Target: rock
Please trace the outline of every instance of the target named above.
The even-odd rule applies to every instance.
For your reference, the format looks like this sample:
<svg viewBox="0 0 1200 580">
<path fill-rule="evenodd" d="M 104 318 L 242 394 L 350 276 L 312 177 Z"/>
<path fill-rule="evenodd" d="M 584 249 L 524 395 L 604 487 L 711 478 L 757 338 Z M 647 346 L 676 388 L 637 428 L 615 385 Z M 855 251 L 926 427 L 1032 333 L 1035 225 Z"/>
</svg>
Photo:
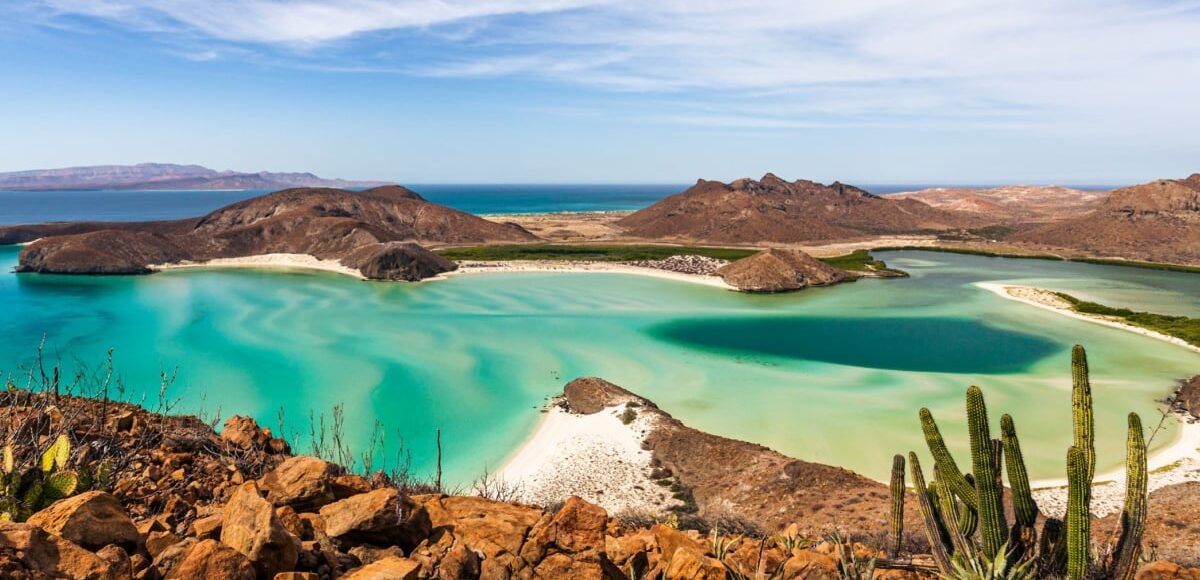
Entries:
<svg viewBox="0 0 1200 580">
<path fill-rule="evenodd" d="M 332 488 L 332 481 L 337 471 L 334 466 L 318 458 L 309 456 L 297 456 L 288 459 L 262 478 L 262 485 L 267 494 L 267 500 L 277 506 L 291 506 L 303 511 L 315 509 L 334 501 L 335 497 Z"/>
<path fill-rule="evenodd" d="M 395 488 L 382 488 L 370 492 L 353 496 L 324 506 L 319 512 L 324 521 L 324 532 L 330 537 L 356 543 L 395 543 L 409 550 L 418 542 L 406 532 L 402 516 L 417 516 L 410 501 L 401 497 Z"/>
<path fill-rule="evenodd" d="M 558 569 L 552 576 L 562 577 L 578 574 L 570 569 L 576 564 L 585 565 L 590 569 L 599 565 L 599 553 L 604 549 L 604 533 L 609 519 L 605 510 L 578 497 L 572 495 L 549 521 L 542 520 L 533 529 L 521 550 L 521 557 L 531 565 L 536 565 L 550 554 L 565 554 L 571 556 L 566 567 Z M 548 575 L 538 565 L 538 574 Z"/>
<path fill-rule="evenodd" d="M 134 572 L 132 559 L 124 549 L 116 545 L 109 545 L 95 552 L 95 555 L 109 563 L 113 573 L 116 578 L 131 578 Z"/>
<path fill-rule="evenodd" d="M 1147 565 L 1136 573 L 1136 580 L 1200 580 L 1200 568 L 1184 568 L 1176 564 L 1165 561 L 1158 561 Z"/>
<path fill-rule="evenodd" d="M 408 242 L 387 242 L 360 246 L 340 260 L 343 265 L 360 271 L 364 277 L 374 280 L 390 280 L 417 281 L 457 269 L 457 264 L 414 243 Z"/>
<path fill-rule="evenodd" d="M 835 284 L 850 278 L 847 274 L 798 250 L 787 250 L 771 248 L 734 262 L 717 270 L 717 274 L 723 278 L 725 282 L 743 292 L 764 293 L 785 292 L 799 290 L 809 287 Z"/>
<path fill-rule="evenodd" d="M 173 533 L 165 531 L 157 531 L 152 533 L 145 539 L 145 545 L 146 551 L 152 559 L 156 557 L 171 546 L 179 542 L 181 539 Z"/>
<path fill-rule="evenodd" d="M 407 558 L 389 557 L 359 568 L 352 570 L 341 579 L 344 580 L 415 580 L 419 578 L 420 568 L 418 563 Z"/>
<path fill-rule="evenodd" d="M 465 546 L 482 554 L 481 571 L 482 577 L 506 577 L 526 568 L 526 563 L 519 555 L 522 545 L 534 526 L 544 519 L 550 518 L 539 509 L 533 507 L 499 502 L 477 497 L 413 496 L 413 500 L 422 506 L 428 515 L 430 525 L 435 529 L 452 529 L 455 535 Z"/>
<path fill-rule="evenodd" d="M 802 577 L 814 580 L 835 580 L 839 578 L 837 567 L 837 561 L 831 556 L 810 550 L 795 550 L 792 556 L 784 563 L 784 577 Z"/>
<path fill-rule="evenodd" d="M 273 580 L 320 580 L 320 575 L 310 572 L 287 572 L 276 574 Z"/>
<path fill-rule="evenodd" d="M 364 477 L 354 474 L 343 474 L 334 478 L 331 484 L 331 487 L 336 500 L 344 499 L 357 494 L 370 492 L 373 488 L 370 482 Z"/>
<path fill-rule="evenodd" d="M 195 544 L 186 555 L 166 576 L 166 580 L 196 580 L 209 578 L 227 580 L 256 580 L 255 568 L 245 556 L 232 548 L 214 540 L 204 540 Z"/>
<path fill-rule="evenodd" d="M 133 550 L 140 542 L 140 533 L 115 497 L 103 491 L 90 491 L 60 501 L 34 514 L 28 519 L 28 523 L 39 526 L 85 548 L 98 549 L 109 544 L 116 544 Z"/>
<path fill-rule="evenodd" d="M 272 505 L 261 497 L 255 482 L 249 482 L 237 488 L 223 510 L 220 541 L 244 555 L 253 563 L 255 569 L 264 577 L 273 577 L 276 573 L 294 570 L 298 557 L 298 540 L 289 533 L 275 516 Z"/>
<path fill-rule="evenodd" d="M 690 548 L 698 550 L 703 554 L 703 547 L 698 541 L 694 540 L 679 530 L 660 524 L 656 524 L 651 527 L 651 532 L 654 536 L 657 544 L 659 546 L 662 560 L 669 563 L 676 550 L 683 548 Z"/>
<path fill-rule="evenodd" d="M 192 524 L 189 534 L 199 539 L 219 539 L 222 520 L 221 514 L 217 513 L 206 517 L 196 519 Z"/>
<path fill-rule="evenodd" d="M 1183 382 L 1177 392 L 1174 403 L 1174 407 L 1180 411 L 1188 414 L 1194 419 L 1200 419 L 1200 374 L 1188 380 Z"/>
<path fill-rule="evenodd" d="M 367 545 L 353 547 L 349 550 L 349 554 L 356 557 L 362 564 L 366 565 L 385 558 L 392 557 L 405 557 L 404 551 L 400 548 L 396 546 L 386 547 L 378 547 Z"/>
<path fill-rule="evenodd" d="M 703 552 L 698 549 L 690 547 L 686 547 L 676 550 L 670 559 L 665 576 L 665 580 L 726 580 L 726 570 L 723 564 L 714 558 L 705 556 Z"/>
<path fill-rule="evenodd" d="M 148 232 L 136 232 L 107 229 L 98 231 L 41 239 L 21 250 L 17 271 L 66 274 L 146 274 L 152 271 L 148 266 L 178 261 L 188 256 L 188 252 L 166 236 Z"/>
<path fill-rule="evenodd" d="M 260 428 L 254 418 L 234 415 L 230 417 L 224 424 L 221 434 L 221 438 L 239 448 L 247 450 L 254 449 L 262 449 L 268 444 L 270 437 L 269 433 Z"/>
<path fill-rule="evenodd" d="M 160 575 L 164 575 L 168 573 L 186 557 L 188 553 L 198 542 L 195 538 L 185 538 L 179 542 L 170 546 L 165 549 L 158 555 L 153 558 L 152 562 L 153 568 L 157 570 Z"/>
<path fill-rule="evenodd" d="M 50 533 L 38 526 L 27 523 L 16 523 L 0 521 L 0 552 L 7 552 L 15 559 L 30 570 L 38 571 L 51 577 L 75 578 L 81 580 L 108 580 L 117 578 L 111 563 L 66 539 Z"/>
</svg>

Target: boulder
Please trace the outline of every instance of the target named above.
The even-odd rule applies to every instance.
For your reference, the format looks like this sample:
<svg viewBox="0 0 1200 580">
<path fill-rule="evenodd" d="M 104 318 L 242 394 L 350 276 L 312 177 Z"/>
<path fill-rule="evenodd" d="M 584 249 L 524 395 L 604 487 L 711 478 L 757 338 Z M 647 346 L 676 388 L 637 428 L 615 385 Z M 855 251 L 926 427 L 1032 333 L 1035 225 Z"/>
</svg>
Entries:
<svg viewBox="0 0 1200 580">
<path fill-rule="evenodd" d="M 509 576 L 525 568 L 527 563 L 519 556 L 522 545 L 535 525 L 544 519 L 551 519 L 541 509 L 529 506 L 499 502 L 479 497 L 414 496 L 413 500 L 419 503 L 428 514 L 429 522 L 434 530 L 449 529 L 468 548 L 482 555 L 481 572 L 483 577 L 504 577 Z"/>
<path fill-rule="evenodd" d="M 276 574 L 273 580 L 320 580 L 320 575 L 312 572 L 287 572 Z"/>
<path fill-rule="evenodd" d="M 95 552 L 95 555 L 108 562 L 111 566 L 114 576 L 118 578 L 131 578 L 134 572 L 132 559 L 124 549 L 116 545 L 109 545 Z"/>
<path fill-rule="evenodd" d="M 166 575 L 186 557 L 189 552 L 199 541 L 194 538 L 185 538 L 179 542 L 171 545 L 165 549 L 152 559 L 152 564 L 155 570 L 161 575 Z"/>
<path fill-rule="evenodd" d="M 245 450 L 261 450 L 273 454 L 285 454 L 290 453 L 290 448 L 284 440 L 273 437 L 269 429 L 260 428 L 254 418 L 243 416 L 231 416 L 224 425 L 221 434 L 221 438 L 232 445 Z"/>
<path fill-rule="evenodd" d="M 717 270 L 717 274 L 723 278 L 725 282 L 743 292 L 762 293 L 787 292 L 798 290 L 813 286 L 822 286 L 835 284 L 850 278 L 847 273 L 822 262 L 799 250 L 787 250 L 771 248 L 734 262 Z"/>
<path fill-rule="evenodd" d="M 691 548 L 699 550 L 703 553 L 703 546 L 699 541 L 695 540 L 680 530 L 661 524 L 656 524 L 651 527 L 651 532 L 654 536 L 656 542 L 660 549 L 661 557 L 664 562 L 670 562 L 675 552 L 680 549 L 685 548 Z"/>
<path fill-rule="evenodd" d="M 32 571 L 36 571 L 49 577 L 70 578 L 82 580 L 109 580 L 117 578 L 111 563 L 68 540 L 29 523 L 16 523 L 0 521 L 0 553 L 5 553 L 18 562 L 20 566 Z"/>
<path fill-rule="evenodd" d="M 784 564 L 784 577 L 802 577 L 814 580 L 836 580 L 840 577 L 838 573 L 837 562 L 832 556 L 809 550 L 795 550 L 792 555 Z"/>
<path fill-rule="evenodd" d="M 318 508 L 335 500 L 332 485 L 333 479 L 337 473 L 337 469 L 326 461 L 310 456 L 290 457 L 262 478 L 262 485 L 267 494 L 268 501 L 277 506 L 291 506 L 304 511 Z"/>
<path fill-rule="evenodd" d="M 599 553 L 604 549 L 604 535 L 608 520 L 607 511 L 576 496 L 571 496 L 550 520 L 541 522 L 531 532 L 521 551 L 521 555 L 530 565 L 535 564 L 551 553 L 563 553 L 573 555 L 572 561 L 589 561 L 596 564 L 599 560 Z"/>
<path fill-rule="evenodd" d="M 360 271 L 364 277 L 374 280 L 388 280 L 417 281 L 457 269 L 457 264 L 414 243 L 408 242 L 386 242 L 360 246 L 341 259 L 343 265 Z"/>
<path fill-rule="evenodd" d="M 401 496 L 395 488 L 383 488 L 360 494 L 323 506 L 319 512 L 324 522 L 324 533 L 330 537 L 353 543 L 385 543 L 398 545 L 410 551 L 428 531 L 427 526 L 420 526 L 416 521 L 423 518 L 423 511 L 415 507 L 410 500 Z"/>
<path fill-rule="evenodd" d="M 284 527 L 275 515 L 272 505 L 261 497 L 257 485 L 252 481 L 237 488 L 222 512 L 221 542 L 247 557 L 261 576 L 271 578 L 275 573 L 294 570 L 298 558 L 299 542 Z"/>
<path fill-rule="evenodd" d="M 91 491 L 61 500 L 34 514 L 28 519 L 28 523 L 36 525 L 88 549 L 97 549 L 110 544 L 116 544 L 133 550 L 140 542 L 140 534 L 132 521 L 115 497 L 103 491 Z"/>
<path fill-rule="evenodd" d="M 1136 575 L 1136 580 L 1200 580 L 1200 568 L 1185 568 L 1173 563 L 1166 561 L 1156 561 L 1140 569 Z"/>
<path fill-rule="evenodd" d="M 726 580 L 726 570 L 724 566 L 719 560 L 707 556 L 700 550 L 689 546 L 676 550 L 670 559 L 665 576 L 665 580 Z"/>
<path fill-rule="evenodd" d="M 388 557 L 362 567 L 352 570 L 344 576 L 341 580 L 417 580 L 420 576 L 420 567 L 418 563 L 410 559 L 397 557 Z"/>
<path fill-rule="evenodd" d="M 405 557 L 404 551 L 400 548 L 396 546 L 384 547 L 379 547 L 367 545 L 353 547 L 349 550 L 349 554 L 357 558 L 364 565 L 373 563 L 379 560 L 390 557 Z"/>
<path fill-rule="evenodd" d="M 204 540 L 195 544 L 178 564 L 172 568 L 166 576 L 166 580 L 196 580 L 209 578 L 227 580 L 256 580 L 255 568 L 247 557 L 232 548 L 214 540 Z"/>
</svg>

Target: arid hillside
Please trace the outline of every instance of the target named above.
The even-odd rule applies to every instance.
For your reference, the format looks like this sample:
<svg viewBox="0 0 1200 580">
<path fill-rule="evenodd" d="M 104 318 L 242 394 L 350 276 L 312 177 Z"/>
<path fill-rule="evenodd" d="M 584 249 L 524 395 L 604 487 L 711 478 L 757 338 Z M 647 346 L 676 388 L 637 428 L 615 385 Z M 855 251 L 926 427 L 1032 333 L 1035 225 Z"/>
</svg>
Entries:
<svg viewBox="0 0 1200 580">
<path fill-rule="evenodd" d="M 921 201 L 933 207 L 950 211 L 973 213 L 998 222 L 1019 223 L 1049 222 L 1078 217 L 1096 209 L 1109 195 L 1109 191 L 1082 190 L 1059 186 L 1043 186 L 1012 185 L 992 188 L 966 188 L 942 187 L 886 195 L 886 199 L 911 199 Z"/>
</svg>

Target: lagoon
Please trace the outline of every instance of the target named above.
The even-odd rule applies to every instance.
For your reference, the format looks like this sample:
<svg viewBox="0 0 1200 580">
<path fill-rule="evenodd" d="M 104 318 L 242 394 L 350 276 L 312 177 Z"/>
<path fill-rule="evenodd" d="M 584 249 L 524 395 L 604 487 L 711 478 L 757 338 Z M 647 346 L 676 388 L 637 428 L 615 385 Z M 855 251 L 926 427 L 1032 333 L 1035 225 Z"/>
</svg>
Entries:
<svg viewBox="0 0 1200 580">
<path fill-rule="evenodd" d="M 0 371 L 18 378 L 44 335 L 48 353 L 70 366 L 77 360 L 99 363 L 110 346 L 131 396 L 155 398 L 161 370 L 179 369 L 174 391 L 182 411 L 253 415 L 265 426 L 275 427 L 282 407 L 286 431 L 304 440 L 311 415 L 344 403 L 351 443 L 363 443 L 377 419 L 386 426 L 391 448 L 402 436 L 418 472 L 432 471 L 434 430 L 441 428 L 448 479 L 466 484 L 486 467 L 496 468 L 536 426 L 544 401 L 575 376 L 600 376 L 647 397 L 694 428 L 763 444 L 798 458 L 848 467 L 872 477 L 886 478 L 892 453 L 925 448 L 915 414 L 921 405 L 932 408 L 952 446 L 965 447 L 962 394 L 970 383 L 984 388 L 994 419 L 1006 411 L 1015 418 L 1033 477 L 1059 478 L 1070 435 L 1069 348 L 1076 342 L 1086 345 L 1092 362 L 1100 470 L 1122 463 L 1125 413 L 1137 410 L 1149 425 L 1157 424 L 1159 403 L 1180 379 L 1200 373 L 1200 354 L 1145 337 L 1069 318 L 1003 299 L 972 285 L 983 280 L 1052 288 L 1109 304 L 1170 314 L 1200 314 L 1200 275 L 1086 264 L 905 251 L 879 253 L 890 265 L 911 272 L 909 279 L 874 280 L 786 295 L 760 296 L 626 274 L 519 273 L 474 275 L 416 284 L 364 282 L 326 273 L 213 270 L 176 271 L 141 277 L 70 277 L 11 273 L 19 247 L 0 247 Z M 1172 442 L 1174 424 L 1152 442 L 1158 448 Z"/>
</svg>

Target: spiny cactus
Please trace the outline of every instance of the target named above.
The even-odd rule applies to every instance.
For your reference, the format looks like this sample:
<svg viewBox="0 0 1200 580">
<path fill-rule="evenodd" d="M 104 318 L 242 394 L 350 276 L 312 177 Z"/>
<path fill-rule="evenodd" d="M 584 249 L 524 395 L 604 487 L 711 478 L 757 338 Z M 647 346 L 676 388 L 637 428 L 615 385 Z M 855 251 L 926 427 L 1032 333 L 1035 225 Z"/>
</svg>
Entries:
<svg viewBox="0 0 1200 580">
<path fill-rule="evenodd" d="M 1004 518 L 1002 499 L 1002 490 L 998 484 L 998 477 L 994 453 L 982 391 L 975 385 L 967 390 L 966 405 L 972 462 L 977 500 L 976 508 L 979 514 L 983 553 L 989 559 L 995 558 L 1006 542 L 1007 532 L 1007 523 Z"/>
<path fill-rule="evenodd" d="M 1088 468 L 1084 451 L 1073 445 L 1067 453 L 1068 497 L 1067 520 L 1067 550 L 1068 554 L 1067 571 L 1069 580 L 1083 580 L 1087 575 L 1090 557 L 1090 531 L 1089 490 L 1090 482 L 1087 478 Z"/>
<path fill-rule="evenodd" d="M 965 503 L 975 508 L 976 504 L 974 485 L 967 481 L 966 477 L 958 467 L 956 462 L 947 447 L 929 408 L 922 408 L 919 413 L 922 427 L 927 443 L 936 464 L 941 466 L 942 472 L 950 489 Z"/>
<path fill-rule="evenodd" d="M 891 543 L 889 551 L 889 557 L 896 558 L 900 551 L 902 543 L 903 529 L 905 485 L 905 459 L 903 455 L 897 453 L 893 459 L 893 463 L 890 486 L 891 498 Z"/>
<path fill-rule="evenodd" d="M 1078 345 L 1072 353 L 1072 396 L 1073 444 L 1067 453 L 1068 505 L 1066 520 L 1047 518 L 1039 534 L 1036 525 L 1038 515 L 1013 418 L 1005 414 L 1001 419 L 1001 438 L 992 440 L 982 390 L 972 386 L 965 395 L 971 448 L 972 473 L 962 473 L 955 463 L 929 410 L 922 408 L 919 419 L 934 460 L 934 481 L 927 486 L 916 455 L 908 453 L 916 493 L 935 561 L 944 576 L 953 577 L 965 570 L 986 570 L 1009 577 L 1059 577 L 1065 573 L 1072 580 L 1084 578 L 1093 571 L 1089 510 L 1095 466 L 1094 427 L 1086 354 Z M 1147 488 L 1146 445 L 1139 416 L 1130 414 L 1127 444 L 1127 492 L 1120 539 L 1103 574 L 1122 580 L 1131 580 L 1137 568 L 1145 526 Z M 1014 521 L 1010 530 L 1002 502 L 1004 472 L 1012 490 Z M 977 519 L 979 531 L 978 545 L 974 536 Z"/>
<path fill-rule="evenodd" d="M 1072 408 L 1074 441 L 1073 445 L 1082 451 L 1086 469 L 1086 480 L 1089 485 L 1093 481 L 1096 457 L 1094 442 L 1094 427 L 1093 404 L 1086 351 L 1081 345 L 1074 345 L 1072 352 Z"/>
<path fill-rule="evenodd" d="M 23 521 L 35 512 L 61 499 L 72 496 L 81 488 L 79 475 L 75 472 L 65 470 L 70 456 L 71 446 L 65 435 L 60 435 L 40 456 L 40 465 L 24 471 L 17 469 L 12 446 L 8 445 L 4 447 L 2 470 L 0 474 L 0 520 Z"/>
<path fill-rule="evenodd" d="M 1129 413 L 1128 420 L 1126 472 L 1126 493 L 1124 507 L 1121 517 L 1122 531 L 1113 554 L 1111 577 L 1118 580 L 1131 580 L 1135 575 L 1142 550 L 1141 541 L 1145 528 L 1147 513 L 1147 488 L 1148 482 L 1146 444 L 1140 418 L 1136 413 Z"/>
</svg>

